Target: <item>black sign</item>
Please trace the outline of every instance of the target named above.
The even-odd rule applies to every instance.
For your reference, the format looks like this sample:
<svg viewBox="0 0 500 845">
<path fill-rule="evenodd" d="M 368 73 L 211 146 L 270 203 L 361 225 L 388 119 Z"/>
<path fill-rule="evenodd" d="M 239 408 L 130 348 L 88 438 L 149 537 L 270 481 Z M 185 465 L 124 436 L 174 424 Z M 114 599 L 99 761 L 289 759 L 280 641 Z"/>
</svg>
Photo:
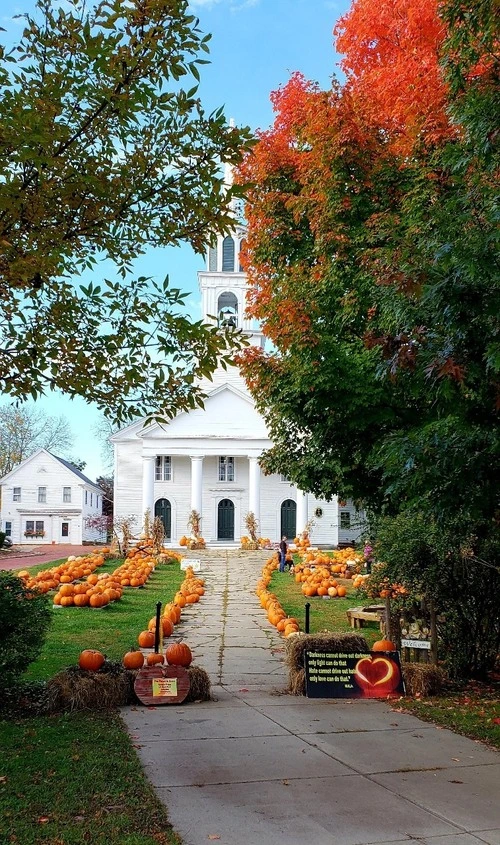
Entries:
<svg viewBox="0 0 500 845">
<path fill-rule="evenodd" d="M 398 697 L 405 694 L 404 682 L 402 676 L 399 656 L 399 652 L 376 652 L 361 654 L 344 654 L 307 651 L 304 653 L 306 677 L 306 696 L 314 698 L 377 698 Z"/>
</svg>

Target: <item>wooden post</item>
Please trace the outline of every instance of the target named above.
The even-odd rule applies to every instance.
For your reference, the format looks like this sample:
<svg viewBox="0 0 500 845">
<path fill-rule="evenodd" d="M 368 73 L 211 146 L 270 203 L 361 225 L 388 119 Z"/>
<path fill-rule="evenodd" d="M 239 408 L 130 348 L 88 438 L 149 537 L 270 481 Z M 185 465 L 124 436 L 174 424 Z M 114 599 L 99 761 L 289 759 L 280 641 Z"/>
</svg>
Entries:
<svg viewBox="0 0 500 845">
<path fill-rule="evenodd" d="M 430 653 L 430 659 L 432 663 L 437 664 L 438 658 L 438 654 L 437 649 L 438 645 L 437 630 L 437 624 L 436 613 L 433 602 L 429 600 L 430 622 L 430 638 L 431 646 Z"/>
<path fill-rule="evenodd" d="M 155 653 L 159 653 L 161 649 L 162 641 L 162 632 L 161 609 L 162 603 L 158 602 L 156 606 L 156 615 L 155 638 L 155 642 L 154 649 Z"/>
<path fill-rule="evenodd" d="M 385 599 L 385 621 L 386 625 L 385 638 L 389 640 L 393 639 L 392 638 L 391 633 L 391 619 L 390 602 L 390 598 L 388 595 Z"/>
</svg>

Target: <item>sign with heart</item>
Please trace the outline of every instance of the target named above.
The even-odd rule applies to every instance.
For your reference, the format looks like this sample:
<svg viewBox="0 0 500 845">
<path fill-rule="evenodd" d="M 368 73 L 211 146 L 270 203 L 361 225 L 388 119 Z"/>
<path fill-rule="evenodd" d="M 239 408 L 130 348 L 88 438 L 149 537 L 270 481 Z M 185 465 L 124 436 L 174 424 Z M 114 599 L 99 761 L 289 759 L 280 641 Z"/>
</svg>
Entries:
<svg viewBox="0 0 500 845">
<path fill-rule="evenodd" d="M 305 653 L 306 691 L 307 697 L 330 698 L 384 698 L 404 695 L 405 691 L 398 652 L 376 652 L 361 654 L 349 654 L 314 652 Z"/>
</svg>

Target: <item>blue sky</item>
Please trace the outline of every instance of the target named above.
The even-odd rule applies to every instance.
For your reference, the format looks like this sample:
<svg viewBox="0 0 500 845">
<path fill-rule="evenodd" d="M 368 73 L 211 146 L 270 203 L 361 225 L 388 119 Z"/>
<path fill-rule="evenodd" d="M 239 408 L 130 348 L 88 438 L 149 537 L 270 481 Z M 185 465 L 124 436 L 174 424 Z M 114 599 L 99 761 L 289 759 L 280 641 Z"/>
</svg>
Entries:
<svg viewBox="0 0 500 845">
<path fill-rule="evenodd" d="M 210 45 L 210 64 L 201 68 L 200 96 L 208 112 L 223 105 L 227 118 L 233 117 L 237 124 L 248 124 L 254 130 L 269 127 L 273 117 L 269 97 L 270 92 L 286 82 L 291 72 L 299 70 L 309 79 L 319 82 L 322 87 L 328 87 L 332 74 L 337 73 L 339 57 L 334 52 L 332 31 L 336 21 L 350 6 L 347 0 L 230 0 L 192 0 L 191 7 L 200 20 L 201 29 L 212 34 Z M 93 479 L 102 472 L 100 449 L 92 430 L 100 415 L 96 408 L 82 400 L 52 394 L 38 403 L 47 413 L 66 416 L 69 420 L 75 437 L 73 455 L 87 461 L 86 473 Z M 162 278 L 168 274 L 173 285 L 188 292 L 187 307 L 195 319 L 200 317 L 196 271 L 203 269 L 199 258 L 186 246 L 175 249 L 151 250 L 136 263 L 137 271 L 142 274 Z M 0 0 L 0 25 L 7 31 L 0 34 L 0 42 L 7 43 L 17 39 L 22 23 L 13 19 L 14 15 L 34 9 L 34 0 Z"/>
</svg>

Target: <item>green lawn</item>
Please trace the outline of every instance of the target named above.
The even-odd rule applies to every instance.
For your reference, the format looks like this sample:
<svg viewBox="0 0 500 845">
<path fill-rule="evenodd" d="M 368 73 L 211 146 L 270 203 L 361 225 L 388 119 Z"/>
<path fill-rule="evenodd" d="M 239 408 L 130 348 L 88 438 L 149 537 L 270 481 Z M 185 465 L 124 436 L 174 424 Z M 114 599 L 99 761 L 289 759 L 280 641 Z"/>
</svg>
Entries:
<svg viewBox="0 0 500 845">
<path fill-rule="evenodd" d="M 125 588 L 121 599 L 108 605 L 102 609 L 82 608 L 53 608 L 53 620 L 40 656 L 29 668 L 26 677 L 30 679 L 47 679 L 66 666 L 75 664 L 82 649 L 91 648 L 101 650 L 111 661 L 119 661 L 130 646 L 137 646 L 137 637 L 154 615 L 158 601 L 165 603 L 171 601 L 184 577 L 178 562 L 158 566 L 144 587 L 135 589 L 129 587 Z M 112 572 L 122 562 L 114 560 L 98 568 L 97 572 Z M 44 569 L 47 565 L 30 568 L 30 573 Z"/>
<path fill-rule="evenodd" d="M 495 747 L 500 747 L 500 689 L 497 683 L 490 685 L 469 684 L 466 688 L 451 690 L 446 695 L 429 697 L 424 699 L 406 698 L 399 701 L 397 706 L 425 720 L 450 729 L 474 739 L 482 740 Z M 275 594 L 288 614 L 298 619 L 302 631 L 304 630 L 305 602 L 310 602 L 310 632 L 315 633 L 325 630 L 335 632 L 351 630 L 346 615 L 346 609 L 364 603 L 357 596 L 348 580 L 344 582 L 348 590 L 348 596 L 343 599 L 336 598 L 328 600 L 316 597 L 308 598 L 303 596 L 300 587 L 288 573 L 281 574 L 274 570 L 269 590 Z M 378 625 L 369 622 L 360 632 L 366 637 L 369 647 L 381 636 Z"/>
<path fill-rule="evenodd" d="M 347 632 L 352 631 L 345 612 L 350 608 L 366 604 L 366 600 L 358 597 L 349 580 L 337 580 L 346 586 L 348 593 L 345 598 L 337 598 L 325 599 L 321 597 L 305 597 L 301 590 L 301 585 L 295 582 L 294 577 L 287 572 L 281 573 L 275 570 L 272 574 L 272 579 L 268 589 L 276 595 L 288 615 L 297 618 L 301 630 L 305 630 L 305 603 L 310 602 L 310 632 L 315 633 L 323 631 Z M 381 637 L 379 626 L 375 623 L 367 623 L 363 628 L 356 632 L 365 636 L 369 646 Z"/>
<path fill-rule="evenodd" d="M 81 845 L 88 842 L 94 845 L 179 845 L 180 840 L 171 829 L 165 808 L 161 805 L 144 775 L 131 742 L 117 714 L 72 713 L 10 722 L 0 722 L 1 767 L 0 772 L 0 842 L 24 845 Z"/>
</svg>

